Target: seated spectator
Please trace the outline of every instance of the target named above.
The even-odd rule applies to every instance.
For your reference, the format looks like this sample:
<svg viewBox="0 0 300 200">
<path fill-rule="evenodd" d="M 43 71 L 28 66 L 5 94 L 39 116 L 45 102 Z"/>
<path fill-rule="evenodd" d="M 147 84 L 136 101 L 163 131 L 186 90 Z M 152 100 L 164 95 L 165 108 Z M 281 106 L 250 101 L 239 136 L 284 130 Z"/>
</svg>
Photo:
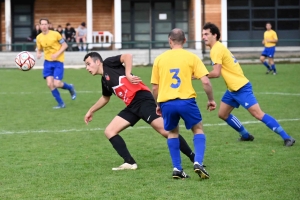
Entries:
<svg viewBox="0 0 300 200">
<path fill-rule="evenodd" d="M 72 25 L 69 23 L 67 23 L 64 31 L 65 39 L 67 43 L 70 42 L 75 42 L 75 38 L 76 32 L 74 28 L 70 26 Z"/>
<path fill-rule="evenodd" d="M 34 29 L 32 31 L 31 35 L 27 38 L 29 41 L 36 42 L 36 36 L 41 33 L 40 27 L 39 24 L 36 24 Z"/>
<path fill-rule="evenodd" d="M 87 30 L 85 26 L 86 26 L 85 22 L 82 22 L 80 26 L 77 28 L 76 33 L 76 42 L 78 46 L 80 52 L 81 51 L 85 51 L 86 49 L 86 40 Z M 81 43 L 82 41 L 83 45 L 79 43 Z"/>
<path fill-rule="evenodd" d="M 63 38 L 65 38 L 64 31 L 61 25 L 58 25 L 57 29 L 55 30 L 58 32 L 62 35 Z"/>
<path fill-rule="evenodd" d="M 54 28 L 51 22 L 49 22 L 49 30 L 54 30 Z"/>
</svg>

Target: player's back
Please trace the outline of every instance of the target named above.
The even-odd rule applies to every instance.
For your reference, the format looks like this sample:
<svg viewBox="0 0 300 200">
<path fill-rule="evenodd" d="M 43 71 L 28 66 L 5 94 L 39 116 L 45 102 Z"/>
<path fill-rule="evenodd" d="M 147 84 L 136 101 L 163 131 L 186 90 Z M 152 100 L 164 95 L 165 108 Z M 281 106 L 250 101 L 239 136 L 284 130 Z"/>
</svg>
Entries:
<svg viewBox="0 0 300 200">
<path fill-rule="evenodd" d="M 163 102 L 174 99 L 188 99 L 196 97 L 195 91 L 192 85 L 192 76 L 199 78 L 208 74 L 208 72 L 201 60 L 194 54 L 190 52 L 183 49 L 175 49 L 173 50 L 169 50 L 157 57 L 154 62 L 151 83 L 155 84 L 159 83 L 159 87 L 158 102 Z"/>
</svg>

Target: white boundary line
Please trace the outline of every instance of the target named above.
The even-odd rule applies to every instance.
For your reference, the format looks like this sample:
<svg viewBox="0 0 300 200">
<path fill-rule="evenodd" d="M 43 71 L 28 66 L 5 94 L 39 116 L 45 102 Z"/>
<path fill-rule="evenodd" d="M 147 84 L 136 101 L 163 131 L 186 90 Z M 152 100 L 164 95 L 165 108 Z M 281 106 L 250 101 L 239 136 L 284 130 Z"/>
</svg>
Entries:
<svg viewBox="0 0 300 200">
<path fill-rule="evenodd" d="M 0 135 L 13 134 L 17 134 L 36 133 L 59 133 L 78 132 L 97 131 L 102 131 L 106 129 L 104 128 L 94 128 L 92 129 L 72 129 L 54 130 L 30 130 L 16 131 L 12 131 L 0 130 Z M 297 118 L 293 119 L 282 119 L 276 120 L 279 122 L 285 122 L 296 121 L 300 121 L 300 118 Z M 213 126 L 225 126 L 228 124 L 226 123 L 207 124 L 204 123 L 205 128 L 206 127 Z M 144 126 L 130 127 L 127 129 L 148 129 L 152 128 L 150 125 L 148 126 Z M 248 121 L 240 122 L 243 124 L 255 124 L 260 123 L 262 122 L 257 120 L 255 121 Z M 180 125 L 180 127 L 184 127 L 184 125 Z"/>
<path fill-rule="evenodd" d="M 49 92 L 50 91 L 47 91 L 43 92 L 0 92 L 0 95 L 28 95 L 35 94 L 33 95 L 40 94 L 48 94 Z M 274 92 L 254 92 L 254 94 L 263 95 L 274 95 L 291 96 L 300 96 L 300 93 L 292 93 Z M 101 93 L 102 91 L 98 90 L 100 91 L 76 91 L 76 92 L 81 94 L 81 93 L 85 94 L 90 93 Z M 69 93 L 68 91 L 60 90 L 61 93 Z M 204 94 L 204 92 L 195 92 L 198 94 Z M 223 92 L 214 92 L 217 93 L 225 93 L 225 91 Z"/>
</svg>

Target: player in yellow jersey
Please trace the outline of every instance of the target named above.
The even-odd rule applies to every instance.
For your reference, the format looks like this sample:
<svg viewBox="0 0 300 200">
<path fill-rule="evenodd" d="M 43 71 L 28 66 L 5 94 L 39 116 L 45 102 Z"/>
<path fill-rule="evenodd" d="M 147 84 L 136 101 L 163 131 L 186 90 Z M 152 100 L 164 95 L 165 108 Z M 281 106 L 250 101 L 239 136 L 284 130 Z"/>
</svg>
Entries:
<svg viewBox="0 0 300 200">
<path fill-rule="evenodd" d="M 264 33 L 264 38 L 262 42 L 262 43 L 265 47 L 260 57 L 260 61 L 267 67 L 267 71 L 266 74 L 268 74 L 272 71 L 273 71 L 273 75 L 277 75 L 275 74 L 277 73 L 274 61 L 275 48 L 277 41 L 278 43 L 278 38 L 276 32 L 273 30 L 270 22 L 267 22 L 266 25 L 266 29 L 267 29 Z M 269 61 L 269 64 L 266 60 L 267 57 Z"/>
<path fill-rule="evenodd" d="M 203 163 L 205 149 L 206 139 L 205 135 L 203 131 L 201 114 L 196 102 L 196 94 L 192 85 L 192 77 L 200 79 L 208 98 L 208 109 L 213 110 L 217 107 L 213 97 L 212 87 L 210 81 L 207 77 L 208 71 L 198 56 L 183 49 L 183 46 L 186 41 L 184 32 L 180 29 L 176 28 L 171 31 L 168 38 L 171 49 L 158 56 L 155 60 L 153 65 L 151 81 L 152 85 L 153 95 L 157 103 L 157 113 L 163 117 L 164 125 L 164 129 L 169 132 L 167 141 L 174 169 L 173 170 L 173 178 L 188 178 L 189 176 L 182 170 L 179 146 L 180 146 L 178 137 L 179 133 L 179 121 L 181 117 L 184 120 L 186 129 L 191 129 L 194 134 L 194 146 L 195 150 L 194 169 L 201 179 L 209 178 L 209 175 L 204 168 Z"/>
<path fill-rule="evenodd" d="M 218 41 L 220 38 L 220 32 L 217 26 L 211 23 L 206 23 L 203 28 L 202 36 L 205 44 L 211 48 L 210 55 L 214 69 L 208 75 L 209 78 L 218 78 L 221 74 L 226 82 L 227 90 L 222 98 L 218 114 L 220 118 L 227 122 L 227 124 L 240 133 L 240 141 L 253 141 L 254 137 L 247 131 L 238 119 L 238 118 L 231 114 L 232 110 L 239 107 L 240 105 L 247 109 L 252 116 L 261 121 L 270 129 L 281 136 L 284 141 L 284 146 L 292 146 L 295 142 L 295 140 L 287 134 L 277 121 L 271 116 L 263 112 L 260 107 L 253 93 L 252 86 L 248 79 L 244 75 L 241 67 L 236 59 L 228 49 L 223 44 Z"/>
<path fill-rule="evenodd" d="M 40 59 L 42 55 L 42 50 L 44 53 L 44 59 L 45 59 L 44 63 L 43 76 L 45 80 L 46 78 L 47 85 L 51 91 L 51 92 L 58 104 L 58 105 L 52 108 L 56 109 L 65 108 L 65 105 L 63 101 L 57 88 L 67 89 L 70 93 L 73 101 L 76 97 L 76 93 L 73 85 L 62 82 L 63 77 L 64 73 L 64 52 L 68 45 L 59 33 L 55 31 L 49 30 L 49 23 L 48 19 L 40 19 L 40 28 L 42 32 L 38 35 L 36 39 L 37 51 L 37 58 Z"/>
</svg>

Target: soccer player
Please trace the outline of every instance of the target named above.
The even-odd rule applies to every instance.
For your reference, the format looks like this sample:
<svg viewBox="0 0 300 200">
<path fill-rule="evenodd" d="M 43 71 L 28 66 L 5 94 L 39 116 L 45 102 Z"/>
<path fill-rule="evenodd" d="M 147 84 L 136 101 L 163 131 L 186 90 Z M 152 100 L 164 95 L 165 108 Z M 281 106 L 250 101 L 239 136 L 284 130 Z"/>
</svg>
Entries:
<svg viewBox="0 0 300 200">
<path fill-rule="evenodd" d="M 58 104 L 58 105 L 52 108 L 56 109 L 65 108 L 65 104 L 63 101 L 57 88 L 61 88 L 64 89 L 69 90 L 72 100 L 75 100 L 76 96 L 76 93 L 73 85 L 62 82 L 63 77 L 64 73 L 64 51 L 68 46 L 65 41 L 62 37 L 61 34 L 55 31 L 49 30 L 49 19 L 40 19 L 40 27 L 42 32 L 38 35 L 36 39 L 37 51 L 37 58 L 40 59 L 42 55 L 42 50 L 44 53 L 44 59 L 45 59 L 44 63 L 43 76 L 45 80 L 46 78 L 47 85 L 51 91 L 52 94 Z"/>
<path fill-rule="evenodd" d="M 194 135 L 193 139 L 195 152 L 194 167 L 194 171 L 203 179 L 210 178 L 203 165 L 204 154 L 205 152 L 206 138 L 203 130 L 201 114 L 196 102 L 196 93 L 192 85 L 192 78 L 201 80 L 204 90 L 208 98 L 207 108 L 212 111 L 217 107 L 213 97 L 212 87 L 210 81 L 207 77 L 208 73 L 207 69 L 197 55 L 191 53 L 183 49 L 183 46 L 186 41 L 184 32 L 180 29 L 176 28 L 169 33 L 168 39 L 171 50 L 169 50 L 158 56 L 155 60 L 153 66 L 151 79 L 153 96 L 157 103 L 157 114 L 163 116 L 164 125 L 164 129 L 169 131 L 167 142 L 173 165 L 173 178 L 177 179 L 190 177 L 183 171 L 181 164 L 181 160 L 179 148 L 180 142 L 178 138 L 179 132 L 179 121 L 181 117 L 184 120 L 186 129 L 191 129 Z"/>
<path fill-rule="evenodd" d="M 137 165 L 136 162 L 129 152 L 123 139 L 119 134 L 123 130 L 130 126 L 134 126 L 141 118 L 150 125 L 159 133 L 166 138 L 168 134 L 163 127 L 163 119 L 156 114 L 156 105 L 152 94 L 147 86 L 142 82 L 140 78 L 131 74 L 132 66 L 132 54 L 123 54 L 107 58 L 103 61 L 102 57 L 96 52 L 91 52 L 85 55 L 84 60 L 87 71 L 93 75 L 102 75 L 102 95 L 96 103 L 89 109 L 84 118 L 86 124 L 88 124 L 92 119 L 94 113 L 106 105 L 110 100 L 111 95 L 114 94 L 124 102 L 126 106 L 109 124 L 104 131 L 105 135 L 119 155 L 123 158 L 124 163 L 118 167 L 112 168 L 112 170 L 116 170 L 137 169 Z M 194 159 L 194 154 L 182 136 L 180 136 L 180 149 L 193 163 Z"/>
<path fill-rule="evenodd" d="M 206 45 L 211 48 L 210 55 L 214 69 L 208 75 L 209 78 L 217 78 L 221 75 L 223 76 L 226 85 L 228 89 L 222 97 L 218 115 L 223 120 L 240 134 L 240 141 L 253 141 L 254 137 L 247 131 L 238 119 L 238 118 L 231 114 L 232 110 L 239 107 L 240 105 L 247 109 L 252 116 L 261 121 L 270 129 L 282 137 L 285 146 L 291 146 L 296 142 L 293 138 L 287 134 L 277 121 L 271 116 L 263 112 L 260 107 L 253 93 L 252 86 L 248 79 L 244 75 L 241 67 L 236 59 L 232 54 L 223 44 L 218 41 L 220 38 L 220 32 L 217 26 L 211 23 L 206 23 L 203 28 L 202 37 Z"/>
<path fill-rule="evenodd" d="M 266 65 L 267 70 L 266 74 L 268 74 L 273 71 L 273 75 L 276 75 L 277 72 L 276 69 L 274 62 L 275 47 L 277 42 L 278 42 L 278 38 L 276 33 L 273 29 L 272 31 L 272 26 L 270 22 L 267 22 L 266 25 L 266 29 L 267 29 L 264 33 L 264 38 L 262 41 L 262 43 L 265 47 L 260 57 L 260 61 L 262 62 L 265 67 Z M 266 60 L 267 57 L 269 61 L 269 64 Z"/>
</svg>

